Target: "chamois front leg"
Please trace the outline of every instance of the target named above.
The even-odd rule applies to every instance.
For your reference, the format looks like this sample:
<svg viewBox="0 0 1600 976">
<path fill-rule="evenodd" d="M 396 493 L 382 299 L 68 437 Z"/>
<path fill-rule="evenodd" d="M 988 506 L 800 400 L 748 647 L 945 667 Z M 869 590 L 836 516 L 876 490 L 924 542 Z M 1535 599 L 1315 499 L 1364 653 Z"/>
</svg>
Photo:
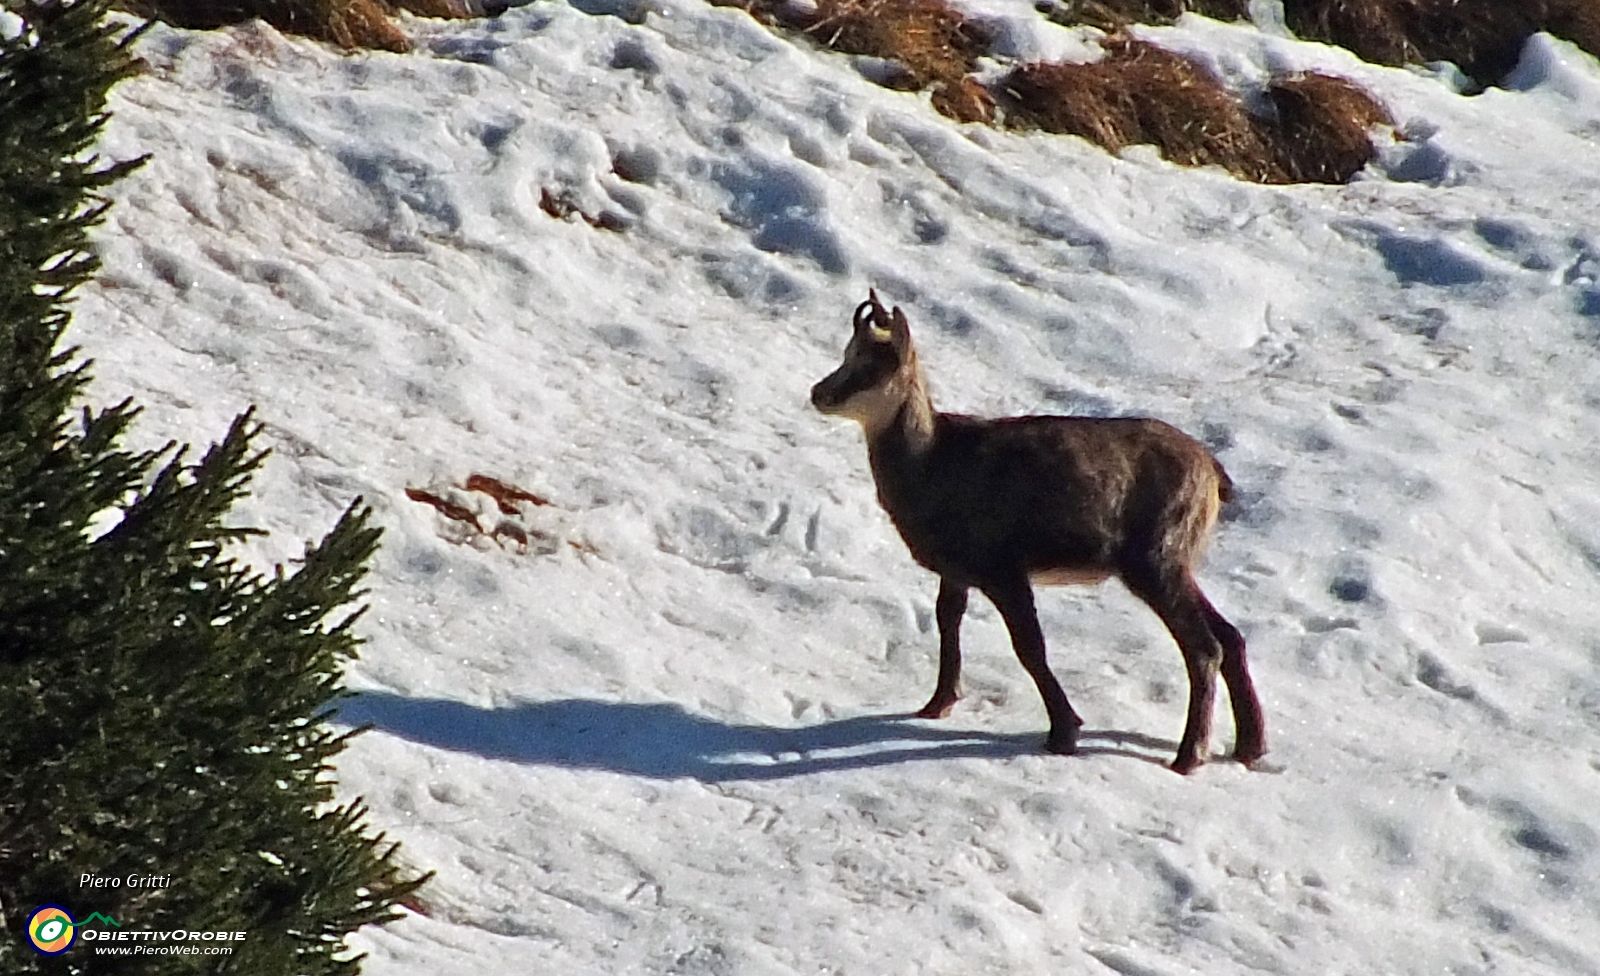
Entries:
<svg viewBox="0 0 1600 976">
<path fill-rule="evenodd" d="M 968 587 L 956 583 L 942 576 L 936 603 L 936 617 L 940 639 L 940 652 L 939 669 L 936 688 L 931 698 L 915 715 L 920 718 L 942 718 L 948 715 L 960 696 L 960 681 L 961 659 L 959 630 L 968 602 Z"/>
<path fill-rule="evenodd" d="M 1084 722 L 1071 707 L 1062 688 L 1048 666 L 1044 636 L 1038 621 L 1031 587 L 1025 576 L 1004 583 L 985 585 L 982 589 L 1002 615 L 1012 639 L 1014 649 L 1024 668 L 1033 679 L 1043 699 L 1050 721 L 1050 727 L 1045 746 L 1047 751 L 1062 754 L 1076 753 L 1078 732 Z"/>
</svg>

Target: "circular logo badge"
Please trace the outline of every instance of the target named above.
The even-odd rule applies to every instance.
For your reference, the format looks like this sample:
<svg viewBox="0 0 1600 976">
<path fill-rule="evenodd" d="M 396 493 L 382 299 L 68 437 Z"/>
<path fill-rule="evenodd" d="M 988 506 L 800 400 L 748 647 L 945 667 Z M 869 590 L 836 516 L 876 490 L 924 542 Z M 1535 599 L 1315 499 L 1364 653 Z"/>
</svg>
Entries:
<svg viewBox="0 0 1600 976">
<path fill-rule="evenodd" d="M 57 955 L 67 950 L 75 939 L 76 927 L 69 913 L 61 906 L 47 905 L 36 909 L 28 919 L 26 929 L 28 941 L 40 954 Z"/>
</svg>

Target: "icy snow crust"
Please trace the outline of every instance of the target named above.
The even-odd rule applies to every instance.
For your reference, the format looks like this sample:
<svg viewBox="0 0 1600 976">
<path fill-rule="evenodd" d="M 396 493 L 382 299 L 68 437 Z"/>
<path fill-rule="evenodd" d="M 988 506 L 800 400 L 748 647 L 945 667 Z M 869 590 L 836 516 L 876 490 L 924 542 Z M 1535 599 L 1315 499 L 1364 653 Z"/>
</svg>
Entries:
<svg viewBox="0 0 1600 976">
<path fill-rule="evenodd" d="M 157 28 L 142 45 L 151 72 L 117 89 L 108 153 L 155 157 L 123 185 L 102 238 L 106 272 L 82 297 L 73 338 L 97 361 L 96 401 L 132 395 L 147 407 L 139 436 L 207 443 L 256 403 L 275 453 L 237 517 L 273 532 L 249 552 L 264 565 L 291 558 L 361 494 L 386 528 L 345 720 L 376 724 L 340 761 L 340 779 L 417 866 L 438 870 L 424 915 L 358 936 L 370 974 L 763 974 L 1600 973 L 1600 498 L 1600 67 L 1564 42 L 1535 37 L 1511 89 L 1462 98 L 1444 73 L 1373 68 L 1340 51 L 1195 18 L 1146 35 L 1205 59 L 1246 92 L 1273 71 L 1318 68 L 1352 76 L 1387 100 L 1404 136 L 1362 180 L 1345 187 L 1259 187 L 1134 151 L 1118 159 L 1077 140 L 956 126 L 914 96 L 875 88 L 847 60 L 775 37 L 739 12 L 665 0 L 630 19 L 547 2 L 477 23 L 408 22 L 416 53 L 345 56 L 256 27 L 203 35 Z M 1274 750 L 1260 773 L 1219 760 L 1185 780 L 1164 769 L 1182 725 L 1186 680 L 1170 637 L 1120 585 L 1039 594 L 1055 669 L 1088 723 L 1081 757 L 1042 755 L 1044 712 L 991 607 L 977 599 L 967 623 L 967 697 L 945 722 L 906 720 L 934 683 L 933 578 L 913 564 L 876 504 L 859 431 L 809 409 L 807 387 L 833 367 L 869 285 L 907 310 L 941 407 L 977 413 L 1153 413 L 1211 443 L 1241 488 L 1202 577 L 1214 600 L 1248 635 Z M 993 3 L 1022 54 L 1084 45 L 1016 5 Z M 409 486 L 451 497 L 520 532 L 493 540 L 404 496 Z M 481 471 L 550 499 L 501 516 L 486 496 L 452 487 Z M 622 231 L 543 212 L 544 193 Z M 1219 753 L 1233 733 L 1219 702 Z"/>
</svg>

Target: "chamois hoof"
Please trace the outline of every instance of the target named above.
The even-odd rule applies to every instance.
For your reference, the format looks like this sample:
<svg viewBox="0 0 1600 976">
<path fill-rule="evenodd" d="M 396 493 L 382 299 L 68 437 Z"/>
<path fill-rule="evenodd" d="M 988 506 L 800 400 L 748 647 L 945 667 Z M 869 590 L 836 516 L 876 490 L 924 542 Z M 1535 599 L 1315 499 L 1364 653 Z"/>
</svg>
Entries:
<svg viewBox="0 0 1600 976">
<path fill-rule="evenodd" d="M 1179 755 L 1170 763 L 1168 768 L 1181 775 L 1187 775 L 1205 763 L 1205 758 L 1197 754 L 1192 756 Z"/>
<path fill-rule="evenodd" d="M 1078 733 L 1076 727 L 1064 733 L 1051 732 L 1046 740 L 1044 748 L 1046 752 L 1062 755 L 1074 755 L 1078 752 L 1077 743 Z"/>
<path fill-rule="evenodd" d="M 927 719 L 941 719 L 947 717 L 955 706 L 957 699 L 941 700 L 936 698 L 931 700 L 914 714 L 914 718 Z"/>
<path fill-rule="evenodd" d="M 1267 749 L 1262 745 L 1250 749 L 1236 748 L 1229 758 L 1250 769 L 1256 769 L 1259 762 L 1265 756 Z"/>
</svg>

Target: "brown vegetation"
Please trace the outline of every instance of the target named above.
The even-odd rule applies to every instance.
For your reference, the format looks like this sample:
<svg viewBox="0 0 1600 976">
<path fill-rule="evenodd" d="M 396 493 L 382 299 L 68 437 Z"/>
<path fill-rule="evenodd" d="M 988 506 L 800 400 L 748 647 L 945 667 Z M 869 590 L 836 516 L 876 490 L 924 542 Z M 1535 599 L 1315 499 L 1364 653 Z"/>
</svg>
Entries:
<svg viewBox="0 0 1600 976">
<path fill-rule="evenodd" d="M 1168 160 L 1188 165 L 1219 164 L 1242 178 L 1263 182 L 1345 182 L 1375 155 L 1369 134 L 1375 125 L 1392 124 L 1388 112 L 1355 84 L 1315 72 L 1276 80 L 1267 91 L 1275 118 L 1259 119 L 1215 78 L 1179 55 L 1119 33 L 1130 23 L 1169 23 L 1188 11 L 1228 21 L 1247 17 L 1248 0 L 1042 0 L 1037 9 L 1057 23 L 1090 25 L 1110 31 L 1104 60 L 1091 64 L 1029 64 L 1016 69 L 991 93 L 972 75 L 991 42 L 983 25 L 942 0 L 710 0 L 719 5 L 740 7 L 765 24 L 800 32 L 832 50 L 882 59 L 894 66 L 883 83 L 900 90 L 928 90 L 934 109 L 958 121 L 996 123 L 998 94 L 1007 125 L 1082 136 L 1114 152 L 1132 144 L 1154 144 Z M 1387 64 L 1450 60 L 1482 86 L 1499 82 L 1514 66 L 1533 31 L 1549 31 L 1600 57 L 1600 0 L 1284 0 L 1286 22 L 1300 36 L 1345 46 L 1366 60 Z M 505 0 L 121 0 L 128 11 L 188 28 L 212 28 L 259 18 L 280 30 L 354 48 L 408 51 L 411 45 L 390 18 L 401 8 L 426 17 L 467 18 L 503 11 Z M 546 191 L 540 205 L 554 217 L 578 214 L 592 225 L 618 231 L 623 223 L 611 213 L 592 218 Z"/>
<path fill-rule="evenodd" d="M 1306 73 L 1275 79 L 1267 91 L 1277 114 L 1273 140 L 1281 170 L 1289 182 L 1344 183 L 1372 159 L 1374 152 L 1370 133 L 1377 126 L 1393 126 L 1393 121 L 1386 109 L 1360 88 L 1345 79 L 1319 73 Z"/>
<path fill-rule="evenodd" d="M 1104 43 L 1106 57 L 1092 64 L 1031 64 L 1017 68 L 990 92 L 972 75 L 991 40 L 983 26 L 941 0 L 818 0 L 813 7 L 777 0 L 712 0 L 743 9 L 767 25 L 804 33 L 830 49 L 887 60 L 899 68 L 883 82 L 901 90 L 929 90 L 934 109 L 961 122 L 979 121 L 1081 136 L 1115 153 L 1132 144 L 1154 144 L 1167 159 L 1185 165 L 1220 165 L 1242 178 L 1260 182 L 1345 182 L 1375 154 L 1368 132 L 1374 124 L 1389 122 L 1388 112 L 1353 84 L 1318 74 L 1280 80 L 1269 92 L 1277 119 L 1257 119 L 1236 96 L 1196 63 L 1159 47 L 1115 32 Z M 1133 21 L 1170 20 L 1190 11 L 1229 20 L 1245 16 L 1248 0 L 1060 0 L 1042 11 L 1059 22 L 1117 28 Z"/>
<path fill-rule="evenodd" d="M 1105 57 L 1098 62 L 1079 64 L 1030 63 L 1015 70 L 1001 84 L 1008 121 L 1053 132 L 1078 135 L 1115 153 L 1132 144 L 1156 145 L 1167 160 L 1186 165 L 1217 164 L 1244 178 L 1260 182 L 1284 182 L 1274 151 L 1241 101 L 1195 63 L 1159 47 L 1124 36 L 1114 36 L 1104 41 Z"/>
<path fill-rule="evenodd" d="M 1086 25 L 1113 32 L 1134 23 L 1153 24 L 1171 23 L 1185 13 L 1192 12 L 1223 21 L 1243 20 L 1248 18 L 1248 0 L 1047 0 L 1036 6 L 1049 20 L 1065 26 Z"/>
<path fill-rule="evenodd" d="M 1115 153 L 1132 144 L 1153 144 L 1167 160 L 1187 165 L 1219 164 L 1241 178 L 1267 183 L 1309 182 L 1340 183 L 1348 180 L 1375 156 L 1370 133 L 1375 126 L 1393 124 L 1387 111 L 1360 88 L 1346 80 L 1315 73 L 1279 78 L 1267 89 L 1276 117 L 1252 116 L 1241 99 L 1195 63 L 1149 43 L 1115 35 L 1105 41 L 1106 57 L 1091 64 L 1032 64 L 1016 69 L 1000 85 L 1009 122 L 1081 136 Z"/>
<path fill-rule="evenodd" d="M 1344 46 L 1367 61 L 1392 65 L 1450 60 L 1481 86 L 1497 85 L 1515 65 L 1525 42 L 1536 31 L 1549 31 L 1600 57 L 1600 4 L 1593 0 L 1284 0 L 1286 23 L 1298 36 Z"/>
<path fill-rule="evenodd" d="M 900 90 L 930 90 L 935 109 L 960 121 L 992 121 L 994 101 L 971 76 L 979 57 L 986 53 L 991 42 L 981 25 L 942 0 L 820 0 L 808 11 L 778 0 L 712 0 L 719 5 L 740 7 L 762 22 L 802 32 L 829 49 L 893 61 L 899 70 L 885 83 Z"/>
<path fill-rule="evenodd" d="M 389 4 L 392 8 L 405 10 L 419 17 L 438 19 L 468 19 L 485 16 L 495 16 L 504 11 L 506 4 L 480 3 L 475 0 L 390 0 Z"/>
<path fill-rule="evenodd" d="M 400 53 L 410 50 L 410 43 L 390 17 L 402 8 L 423 17 L 465 19 L 504 9 L 502 5 L 480 3 L 475 0 L 122 0 L 121 6 L 131 13 L 189 29 L 211 29 L 261 19 L 278 30 L 335 44 L 347 50 L 376 49 Z"/>
<path fill-rule="evenodd" d="M 1449 60 L 1482 87 L 1498 84 L 1516 64 L 1525 41 L 1534 33 L 1542 30 L 1566 39 L 1600 58 L 1600 3 L 1595 0 L 1284 0 L 1285 22 L 1300 37 L 1343 46 L 1367 61 L 1389 65 Z M 1089 25 L 1113 32 L 1134 23 L 1169 24 L 1188 11 L 1225 21 L 1248 18 L 1248 0 L 1045 0 L 1038 7 L 1050 20 L 1065 25 Z"/>
<path fill-rule="evenodd" d="M 1015 69 L 991 93 L 972 74 L 992 42 L 985 26 L 942 0 L 711 0 L 722 5 L 740 7 L 767 25 L 800 32 L 832 50 L 885 60 L 893 67 L 882 83 L 901 90 L 927 90 L 934 109 L 958 121 L 996 123 L 1082 136 L 1115 153 L 1132 144 L 1152 144 L 1169 160 L 1186 165 L 1220 165 L 1242 178 L 1260 182 L 1345 182 L 1375 155 L 1367 133 L 1390 118 L 1385 110 L 1352 83 L 1316 73 L 1278 80 L 1267 90 L 1276 118 L 1261 120 L 1206 70 L 1181 56 L 1118 32 L 1130 22 L 1164 22 L 1190 11 L 1226 20 L 1245 17 L 1249 0 L 1053 0 L 1039 9 L 1054 21 L 1112 29 L 1102 61 L 1089 64 L 1030 64 Z M 1534 0 L 1510 12 L 1486 0 L 1285 0 L 1291 23 L 1305 35 L 1343 42 L 1365 39 L 1375 61 L 1415 60 L 1433 49 L 1398 28 L 1422 22 L 1438 35 L 1425 44 L 1481 52 L 1462 64 L 1499 63 L 1509 43 L 1513 62 L 1517 45 L 1491 30 L 1453 33 L 1443 8 L 1483 8 L 1482 22 L 1510 37 L 1534 21 L 1564 24 L 1569 36 L 1588 33 L 1600 47 L 1600 3 L 1595 0 Z M 259 18 L 279 29 L 340 45 L 403 52 L 411 45 L 389 17 L 401 8 L 429 17 L 466 18 L 504 10 L 503 0 L 122 0 L 129 11 L 184 27 L 206 29 Z M 595 227 L 620 231 L 626 223 L 613 214 L 587 215 L 571 199 L 545 190 L 539 206 L 554 218 L 577 215 Z"/>
</svg>

